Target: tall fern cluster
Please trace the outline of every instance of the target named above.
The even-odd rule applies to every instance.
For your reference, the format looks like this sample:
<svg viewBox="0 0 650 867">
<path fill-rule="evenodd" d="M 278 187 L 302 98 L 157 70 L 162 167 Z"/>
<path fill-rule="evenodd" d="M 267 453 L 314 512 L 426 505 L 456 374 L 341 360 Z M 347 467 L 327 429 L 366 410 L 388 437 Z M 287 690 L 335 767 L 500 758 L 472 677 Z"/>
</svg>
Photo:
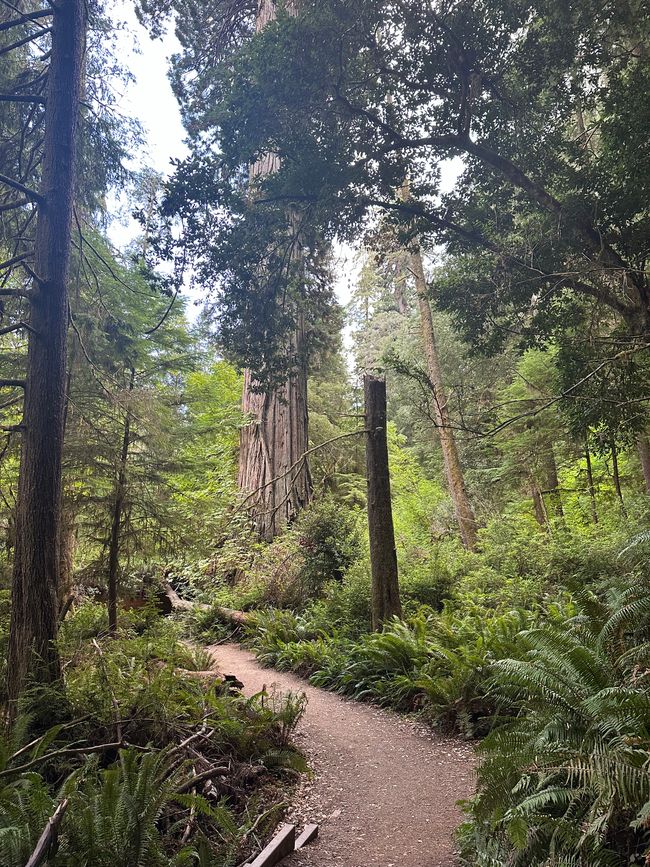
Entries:
<svg viewBox="0 0 650 867">
<path fill-rule="evenodd" d="M 312 684 L 361 700 L 367 700 L 402 711 L 420 710 L 431 721 L 470 736 L 475 736 L 488 730 L 505 710 L 503 697 L 490 693 L 487 687 L 494 661 L 518 652 L 517 634 L 533 620 L 525 611 L 511 611 L 501 614 L 460 616 L 447 606 L 440 615 L 420 613 L 406 623 L 396 619 L 385 626 L 382 632 L 362 634 L 357 640 L 314 628 L 308 617 L 277 610 L 259 611 L 254 614 L 249 631 L 249 642 L 263 664 L 307 676 Z"/>
<path fill-rule="evenodd" d="M 520 658 L 496 661 L 490 692 L 520 707 L 519 715 L 509 724 L 494 731 L 482 742 L 478 794 L 468 808 L 471 819 L 462 830 L 466 864 L 475 867 L 551 867 L 614 867 L 650 863 L 650 586 L 644 580 L 623 592 L 610 591 L 603 599 L 585 592 L 579 601 L 577 613 L 568 622 L 525 631 L 520 638 L 525 652 Z"/>
</svg>

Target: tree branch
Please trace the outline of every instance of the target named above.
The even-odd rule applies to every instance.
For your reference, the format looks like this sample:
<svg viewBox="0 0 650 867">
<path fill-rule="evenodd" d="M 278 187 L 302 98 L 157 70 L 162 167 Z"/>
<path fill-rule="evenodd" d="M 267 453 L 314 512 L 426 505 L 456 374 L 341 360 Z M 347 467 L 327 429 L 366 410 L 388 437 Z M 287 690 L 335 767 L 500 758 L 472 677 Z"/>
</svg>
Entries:
<svg viewBox="0 0 650 867">
<path fill-rule="evenodd" d="M 4 204 L 0 204 L 0 213 L 2 213 L 16 209 L 24 206 L 30 202 L 27 198 L 23 198 L 16 200 Z"/>
<path fill-rule="evenodd" d="M 42 96 L 34 94 L 0 94 L 0 102 L 29 103 L 45 105 L 46 103 L 46 98 Z"/>
<path fill-rule="evenodd" d="M 0 23 L 0 32 L 3 32 L 25 23 L 34 22 L 39 19 L 53 15 L 53 10 L 37 10 L 30 13 L 20 13 L 19 17 L 6 22 Z M 12 6 L 9 8 L 16 8 Z"/>
<path fill-rule="evenodd" d="M 11 44 L 0 49 L 0 57 L 44 35 L 52 32 L 52 28 L 48 27 L 43 30 L 27 36 Z"/>
<path fill-rule="evenodd" d="M 58 830 L 68 806 L 69 802 L 69 798 L 64 798 L 58 805 L 52 815 L 48 820 L 46 825 L 25 867 L 39 867 L 48 856 L 53 843 L 55 842 L 58 834 Z"/>
<path fill-rule="evenodd" d="M 23 184 L 5 175 L 0 173 L 0 183 L 4 184 L 17 191 L 20 192 L 29 199 L 40 205 L 44 203 L 45 199 L 41 194 L 29 188 Z"/>
<path fill-rule="evenodd" d="M 13 325 L 7 326 L 0 328 L 0 336 L 16 331 L 21 330 L 27 330 L 31 332 L 31 333 L 35 333 L 34 329 L 27 323 L 21 321 Z"/>
</svg>

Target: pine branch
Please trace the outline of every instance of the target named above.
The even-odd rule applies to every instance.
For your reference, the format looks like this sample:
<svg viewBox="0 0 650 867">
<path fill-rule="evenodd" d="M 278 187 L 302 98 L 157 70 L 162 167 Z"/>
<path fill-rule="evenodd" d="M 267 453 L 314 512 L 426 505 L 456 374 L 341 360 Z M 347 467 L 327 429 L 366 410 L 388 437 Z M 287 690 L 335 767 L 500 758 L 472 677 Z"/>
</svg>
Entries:
<svg viewBox="0 0 650 867">
<path fill-rule="evenodd" d="M 19 17 L 6 22 L 0 23 L 0 32 L 4 32 L 20 25 L 31 22 L 36 22 L 42 18 L 51 16 L 54 14 L 52 10 L 37 10 L 30 13 L 20 13 Z M 17 11 L 20 11 L 11 4 L 7 3 L 4 4 Z"/>
<path fill-rule="evenodd" d="M 46 98 L 42 96 L 34 94 L 0 94 L 0 102 L 28 103 L 46 105 Z"/>
<path fill-rule="evenodd" d="M 52 32 L 52 28 L 48 27 L 41 31 L 27 36 L 11 44 L 0 49 L 0 57 L 34 40 Z"/>
<path fill-rule="evenodd" d="M 15 379 L 0 379 L 0 388 L 9 388 L 7 387 L 16 388 L 20 388 L 24 389 L 26 386 L 25 380 Z"/>
<path fill-rule="evenodd" d="M 29 188 L 23 184 L 5 175 L 0 173 L 0 182 L 21 193 L 29 199 L 36 202 L 37 204 L 42 205 L 45 200 L 41 194 Z M 2 97 L 0 97 L 1 102 Z"/>
</svg>

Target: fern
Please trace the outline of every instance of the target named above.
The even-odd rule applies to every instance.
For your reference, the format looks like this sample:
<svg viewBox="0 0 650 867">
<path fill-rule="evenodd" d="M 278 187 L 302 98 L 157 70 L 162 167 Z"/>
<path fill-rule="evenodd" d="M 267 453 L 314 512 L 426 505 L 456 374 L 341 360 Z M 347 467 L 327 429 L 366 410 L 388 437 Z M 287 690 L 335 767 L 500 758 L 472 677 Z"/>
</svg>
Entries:
<svg viewBox="0 0 650 867">
<path fill-rule="evenodd" d="M 520 658 L 495 661 L 490 691 L 521 703 L 521 712 L 515 721 L 488 736 L 482 744 L 478 795 L 468 808 L 474 822 L 463 830 L 467 863 L 475 864 L 476 851 L 484 850 L 499 863 L 535 867 L 564 864 L 585 867 L 610 867 L 642 862 L 649 856 L 650 776 L 650 698 L 645 677 L 632 666 L 637 642 L 649 643 L 650 591 L 642 585 L 609 596 L 605 604 L 593 605 L 593 599 L 581 600 L 575 617 L 563 624 L 524 632 L 520 638 L 527 652 Z"/>
</svg>

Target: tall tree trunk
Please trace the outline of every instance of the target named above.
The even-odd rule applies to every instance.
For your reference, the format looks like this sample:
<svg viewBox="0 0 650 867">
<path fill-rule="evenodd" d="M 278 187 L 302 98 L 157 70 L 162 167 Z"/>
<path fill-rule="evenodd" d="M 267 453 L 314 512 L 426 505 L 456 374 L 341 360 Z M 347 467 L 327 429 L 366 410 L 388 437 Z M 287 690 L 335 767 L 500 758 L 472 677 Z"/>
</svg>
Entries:
<svg viewBox="0 0 650 867">
<path fill-rule="evenodd" d="M 307 369 L 304 359 L 305 329 L 299 315 L 297 325 L 287 347 L 287 359 L 300 359 L 282 387 L 261 393 L 257 390 L 254 378 L 249 370 L 245 371 L 242 404 L 243 413 L 251 417 L 250 423 L 242 427 L 240 434 L 238 485 L 243 493 L 249 495 L 248 510 L 259 536 L 269 542 L 285 528 L 311 500 L 312 482 L 306 455 L 308 447 Z M 271 153 L 264 156 L 249 169 L 251 180 L 271 174 L 279 169 L 279 158 Z M 271 0 L 259 0 L 255 30 L 260 31 L 276 17 L 275 3 Z M 300 256 L 299 245 L 294 245 L 294 256 Z M 288 221 L 290 227 L 296 224 L 289 212 Z"/>
<path fill-rule="evenodd" d="M 116 479 L 111 528 L 109 543 L 108 572 L 108 610 L 109 632 L 114 635 L 117 629 L 119 554 L 123 511 L 126 493 L 127 467 L 130 443 L 131 412 L 130 405 L 130 399 L 135 383 L 135 371 L 132 367 L 129 384 L 129 395 L 126 408 L 121 449 Z"/>
<path fill-rule="evenodd" d="M 588 437 L 585 437 L 585 452 L 587 479 L 591 508 L 593 522 L 598 524 L 599 520 L 595 492 L 595 488 Z"/>
<path fill-rule="evenodd" d="M 64 506 L 62 512 L 59 569 L 59 582 L 57 596 L 60 610 L 71 592 L 72 588 L 72 579 L 74 568 L 74 560 L 77 542 L 76 516 L 73 510 Z"/>
<path fill-rule="evenodd" d="M 391 501 L 387 438 L 386 387 L 385 381 L 366 374 L 364 381 L 366 436 L 366 453 L 368 500 L 367 504 L 372 582 L 372 626 L 374 630 L 380 630 L 384 622 L 392 616 L 401 616 L 397 561 Z"/>
<path fill-rule="evenodd" d="M 409 255 L 410 267 L 415 278 L 421 324 L 422 338 L 426 357 L 428 374 L 433 390 L 433 411 L 442 451 L 447 482 L 462 540 L 465 547 L 470 550 L 475 550 L 477 539 L 477 527 L 475 515 L 467 494 L 463 471 L 453 430 L 451 426 L 446 394 L 441 369 L 423 265 L 421 251 L 417 248 L 411 250 Z"/>
<path fill-rule="evenodd" d="M 547 441 L 543 456 L 544 467 L 546 474 L 546 489 L 544 493 L 548 495 L 552 513 L 554 517 L 562 521 L 564 516 L 561 494 L 559 488 L 559 481 L 557 467 L 552 442 Z"/>
<path fill-rule="evenodd" d="M 643 434 L 637 438 L 637 449 L 640 460 L 647 494 L 650 494 L 650 436 Z"/>
<path fill-rule="evenodd" d="M 61 0 L 51 6 L 53 17 L 45 119 L 41 191 L 35 245 L 35 276 L 32 293 L 21 459 L 16 520 L 16 549 L 14 558 L 8 675 L 8 696 L 15 703 L 28 677 L 38 683 L 52 682 L 60 677 L 60 664 L 54 641 L 57 631 L 57 591 L 60 563 L 61 472 L 66 382 L 66 351 L 68 316 L 68 287 L 74 183 L 75 139 L 85 42 L 85 0 Z"/>
<path fill-rule="evenodd" d="M 620 479 L 618 460 L 618 452 L 616 444 L 614 440 L 612 440 L 610 445 L 612 461 L 612 473 L 616 494 L 619 501 L 622 514 L 627 518 L 627 513 L 624 501 Z"/>
<path fill-rule="evenodd" d="M 528 478 L 531 497 L 533 504 L 535 517 L 539 525 L 544 528 L 547 532 L 550 532 L 550 526 L 544 500 L 538 482 L 531 473 Z"/>
</svg>

